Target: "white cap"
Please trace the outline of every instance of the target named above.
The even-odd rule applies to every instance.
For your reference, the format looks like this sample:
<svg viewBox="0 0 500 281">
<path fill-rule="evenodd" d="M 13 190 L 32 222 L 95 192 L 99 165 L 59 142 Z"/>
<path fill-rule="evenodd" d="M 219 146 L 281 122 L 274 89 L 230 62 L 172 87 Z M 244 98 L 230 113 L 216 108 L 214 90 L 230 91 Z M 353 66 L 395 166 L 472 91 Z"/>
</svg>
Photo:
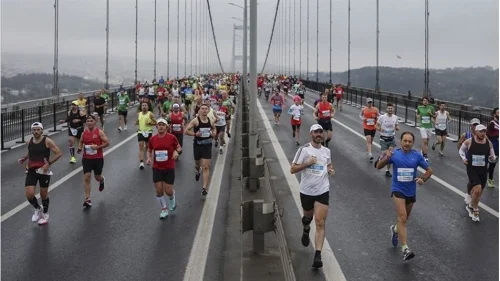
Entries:
<svg viewBox="0 0 500 281">
<path fill-rule="evenodd" d="M 478 131 L 487 130 L 486 126 L 485 126 L 481 124 L 480 124 L 476 126 L 475 130 Z"/>
<path fill-rule="evenodd" d="M 315 124 L 311 126 L 310 131 L 311 132 L 315 131 L 316 130 L 323 130 L 323 127 L 322 126 L 318 124 Z"/>
<path fill-rule="evenodd" d="M 163 118 L 161 118 L 157 120 L 157 124 L 161 123 L 168 124 L 168 122 Z"/>
<path fill-rule="evenodd" d="M 372 102 L 373 104 L 373 99 L 371 98 L 367 98 L 366 101 L 368 103 Z"/>
<path fill-rule="evenodd" d="M 42 123 L 38 122 L 34 122 L 31 126 L 31 129 L 38 128 L 42 129 L 43 131 L 43 127 Z"/>
<path fill-rule="evenodd" d="M 471 118 L 470 124 L 480 124 L 480 120 L 477 118 L 473 118 L 472 120 Z"/>
</svg>

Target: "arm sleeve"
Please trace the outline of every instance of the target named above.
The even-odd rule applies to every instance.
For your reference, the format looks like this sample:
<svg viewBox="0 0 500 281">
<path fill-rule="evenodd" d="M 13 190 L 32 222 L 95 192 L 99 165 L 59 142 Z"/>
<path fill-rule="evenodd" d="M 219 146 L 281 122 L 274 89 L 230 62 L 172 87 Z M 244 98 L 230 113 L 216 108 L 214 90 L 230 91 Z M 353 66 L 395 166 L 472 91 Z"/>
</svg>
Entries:
<svg viewBox="0 0 500 281">
<path fill-rule="evenodd" d="M 467 161 L 467 154 L 468 148 L 465 142 L 463 142 L 459 150 L 459 154 L 463 161 Z"/>
</svg>

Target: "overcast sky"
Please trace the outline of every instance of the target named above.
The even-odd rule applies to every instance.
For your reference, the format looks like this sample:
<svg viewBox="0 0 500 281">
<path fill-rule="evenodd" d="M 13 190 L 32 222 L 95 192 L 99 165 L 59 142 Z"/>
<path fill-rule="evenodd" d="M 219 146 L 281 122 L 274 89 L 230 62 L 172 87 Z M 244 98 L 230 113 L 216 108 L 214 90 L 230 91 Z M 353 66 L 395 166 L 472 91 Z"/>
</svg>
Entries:
<svg viewBox="0 0 500 281">
<path fill-rule="evenodd" d="M 439 68 L 462 66 L 480 66 L 489 65 L 497 68 L 499 64 L 499 0 L 435 0 L 430 3 L 430 68 Z M 380 0 L 380 65 L 424 67 L 424 0 Z M 2 52 L 42 53 L 52 57 L 54 31 L 53 0 L 1 0 L 1 44 Z M 105 57 L 105 36 L 106 0 L 61 0 L 59 14 L 59 54 L 88 54 Z M 376 64 L 376 0 L 351 0 L 351 69 Z M 126 57 L 134 59 L 135 21 L 135 0 L 110 0 L 110 57 L 115 58 Z M 228 5 L 228 0 L 210 0 L 217 41 L 224 67 L 229 68 L 232 46 L 232 25 L 241 23 L 231 17 L 243 18 L 242 9 Z M 333 35 L 332 68 L 334 72 L 347 70 L 347 0 L 333 0 Z M 139 0 L 139 58 L 153 60 L 154 20 L 154 0 Z M 260 71 L 267 49 L 277 0 L 261 0 L 258 9 L 258 67 Z M 329 71 L 329 0 L 319 0 L 319 70 Z M 291 37 L 292 50 L 295 41 L 297 70 L 299 63 L 299 3 L 302 2 L 302 65 L 305 70 L 306 58 L 306 12 L 307 0 L 280 0 L 286 9 L 291 2 L 292 28 L 295 20 L 296 38 Z M 157 0 L 157 64 L 165 64 L 167 55 L 167 0 Z M 184 62 L 184 6 L 187 1 L 188 9 L 187 29 L 190 33 L 191 16 L 195 3 L 206 9 L 206 0 L 180 0 L 180 61 Z M 316 0 L 309 0 L 310 12 L 310 71 L 316 70 Z M 177 46 L 177 0 L 170 0 L 170 52 L 171 62 L 175 62 Z M 188 34 L 187 48 L 188 64 L 190 55 L 190 38 Z M 243 0 L 231 0 L 235 3 L 243 5 Z M 293 3 L 297 12 L 294 17 Z M 268 63 L 276 61 L 271 58 Z M 236 48 L 241 48 L 241 42 Z"/>
</svg>

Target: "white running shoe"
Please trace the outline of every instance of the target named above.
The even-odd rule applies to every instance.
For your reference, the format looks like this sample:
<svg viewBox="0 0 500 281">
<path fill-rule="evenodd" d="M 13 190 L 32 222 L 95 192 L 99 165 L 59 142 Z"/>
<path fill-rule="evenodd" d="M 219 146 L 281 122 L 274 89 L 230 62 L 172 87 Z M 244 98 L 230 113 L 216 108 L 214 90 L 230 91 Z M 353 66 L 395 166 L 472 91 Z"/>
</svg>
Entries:
<svg viewBox="0 0 500 281">
<path fill-rule="evenodd" d="M 41 217 L 38 221 L 39 226 L 40 225 L 44 225 L 48 223 L 49 218 L 49 214 L 47 213 L 42 213 Z"/>
<path fill-rule="evenodd" d="M 36 208 L 32 217 L 32 222 L 36 222 L 40 219 L 42 218 L 42 214 L 43 210 L 41 206 L 40 208 L 37 209 Z"/>
</svg>

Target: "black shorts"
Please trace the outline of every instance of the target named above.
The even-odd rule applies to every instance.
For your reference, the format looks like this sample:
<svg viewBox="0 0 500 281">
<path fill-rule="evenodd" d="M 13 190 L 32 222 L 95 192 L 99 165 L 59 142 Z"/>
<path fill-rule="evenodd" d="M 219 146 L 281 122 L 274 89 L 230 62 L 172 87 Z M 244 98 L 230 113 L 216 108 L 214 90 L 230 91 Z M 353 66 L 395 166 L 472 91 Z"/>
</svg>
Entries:
<svg viewBox="0 0 500 281">
<path fill-rule="evenodd" d="M 364 129 L 364 136 L 371 136 L 373 138 L 375 137 L 376 131 L 377 130 L 372 130 Z"/>
<path fill-rule="evenodd" d="M 138 142 L 143 142 L 141 141 L 148 142 L 151 137 L 152 137 L 153 133 L 149 133 L 147 137 L 146 137 L 141 133 L 139 133 L 137 134 L 138 138 Z"/>
<path fill-rule="evenodd" d="M 292 129 L 293 131 L 300 130 L 300 128 L 301 124 L 296 124 L 298 125 L 292 125 Z"/>
<path fill-rule="evenodd" d="M 101 117 L 103 116 L 105 112 L 104 113 L 104 108 L 98 108 L 100 109 L 96 109 L 95 112 L 99 115 L 97 116 Z"/>
<path fill-rule="evenodd" d="M 416 202 L 416 195 L 411 197 L 408 197 L 403 194 L 403 193 L 396 191 L 395 191 L 391 193 L 391 197 L 397 197 L 395 198 L 405 199 L 405 203 L 407 204 L 411 204 Z"/>
<path fill-rule="evenodd" d="M 444 130 L 440 130 L 436 128 L 435 127 L 435 132 L 436 136 L 440 136 L 444 137 L 448 136 L 447 130 L 446 129 Z"/>
<path fill-rule="evenodd" d="M 192 100 L 185 99 L 184 102 L 186 106 L 186 107 L 192 104 Z"/>
<path fill-rule="evenodd" d="M 48 188 L 50 183 L 50 180 L 51 176 L 49 175 L 43 175 L 36 173 L 37 169 L 33 168 L 28 169 L 27 175 L 26 173 L 25 186 L 35 186 L 36 188 L 37 183 L 39 184 L 40 188 Z"/>
<path fill-rule="evenodd" d="M 124 116 L 126 119 L 128 112 L 129 111 L 122 111 L 118 110 L 118 115 Z"/>
<path fill-rule="evenodd" d="M 331 119 L 318 119 L 318 124 L 321 125 L 324 131 L 332 131 L 332 124 Z"/>
<path fill-rule="evenodd" d="M 326 192 L 320 195 L 315 196 L 307 195 L 300 193 L 300 198 L 302 207 L 304 211 L 310 211 L 314 209 L 314 203 L 317 202 L 328 206 L 329 204 L 329 191 Z"/>
<path fill-rule="evenodd" d="M 161 182 L 165 182 L 166 184 L 173 185 L 175 180 L 175 170 L 173 169 L 159 169 L 153 168 L 153 181 L 154 183 Z"/>
<path fill-rule="evenodd" d="M 177 140 L 181 147 L 183 146 L 183 138 L 184 134 L 180 133 L 181 134 L 173 134 L 177 139 Z"/>
<path fill-rule="evenodd" d="M 301 99 L 304 100 L 305 99 L 305 95 L 303 94 L 298 94 Z"/>
<path fill-rule="evenodd" d="M 82 127 L 76 128 L 74 128 L 68 127 L 68 136 L 72 136 L 78 138 L 76 139 L 80 139 L 83 132 L 83 125 Z M 76 130 L 76 135 L 72 134 L 75 133 L 72 131 Z"/>
<path fill-rule="evenodd" d="M 226 125 L 222 126 L 216 126 L 216 130 L 217 134 L 222 133 L 224 133 L 226 126 Z"/>
<path fill-rule="evenodd" d="M 200 145 L 194 144 L 193 147 L 194 160 L 196 161 L 202 159 L 211 159 L 212 157 L 212 145 Z"/>
<path fill-rule="evenodd" d="M 483 190 L 485 186 L 488 178 L 488 170 L 484 168 L 479 168 L 467 167 L 467 169 L 466 169 L 469 182 L 473 186 L 480 185 Z"/>
<path fill-rule="evenodd" d="M 103 158 L 92 159 L 82 158 L 82 160 L 83 174 L 90 173 L 93 171 L 95 176 L 101 175 L 103 170 L 104 160 Z"/>
</svg>

